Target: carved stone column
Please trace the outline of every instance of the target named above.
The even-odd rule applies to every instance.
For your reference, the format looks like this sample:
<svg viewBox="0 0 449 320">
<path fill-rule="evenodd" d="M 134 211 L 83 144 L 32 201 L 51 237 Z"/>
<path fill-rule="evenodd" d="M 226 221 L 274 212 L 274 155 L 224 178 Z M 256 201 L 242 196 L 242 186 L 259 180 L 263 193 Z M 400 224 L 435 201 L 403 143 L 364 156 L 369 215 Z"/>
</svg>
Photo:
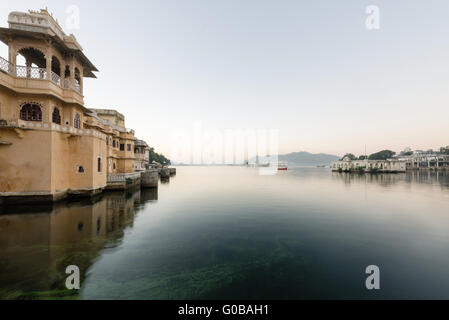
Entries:
<svg viewBox="0 0 449 320">
<path fill-rule="evenodd" d="M 72 53 L 70 56 L 70 64 L 69 62 L 70 70 L 70 88 L 73 89 L 75 88 L 75 63 L 74 56 Z"/>
<path fill-rule="evenodd" d="M 16 69 L 17 53 L 18 55 L 17 50 L 12 39 L 9 39 L 8 48 L 8 59 L 11 64 L 12 64 L 11 70 L 8 71 L 16 76 Z"/>
<path fill-rule="evenodd" d="M 51 51 L 46 53 L 46 72 L 47 76 L 46 78 L 47 80 L 51 80 L 51 74 L 52 56 Z"/>
<path fill-rule="evenodd" d="M 80 93 L 83 94 L 83 79 L 84 69 L 82 68 L 81 67 L 79 76 L 80 78 Z"/>
<path fill-rule="evenodd" d="M 26 59 L 26 76 L 27 78 L 31 78 L 31 70 L 32 62 L 28 59 Z"/>
</svg>

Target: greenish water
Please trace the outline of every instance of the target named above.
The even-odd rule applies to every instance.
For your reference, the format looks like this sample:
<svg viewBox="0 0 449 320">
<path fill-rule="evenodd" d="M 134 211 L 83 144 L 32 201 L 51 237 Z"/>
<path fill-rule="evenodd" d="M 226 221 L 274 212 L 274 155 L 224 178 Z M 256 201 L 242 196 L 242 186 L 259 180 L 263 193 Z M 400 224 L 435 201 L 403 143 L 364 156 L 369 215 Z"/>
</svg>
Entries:
<svg viewBox="0 0 449 320">
<path fill-rule="evenodd" d="M 270 176 L 260 176 L 256 168 L 234 167 L 179 167 L 177 175 L 155 189 L 123 193 L 108 193 L 93 201 L 61 203 L 51 207 L 33 207 L 2 209 L 0 216 L 0 299 L 259 299 L 360 298 L 364 299 L 395 298 L 449 298 L 449 174 L 444 172 L 413 172 L 391 175 L 364 175 L 333 173 L 325 168 L 295 168 Z M 81 270 L 81 291 L 65 290 L 65 267 L 76 264 Z M 370 291 L 365 288 L 365 267 L 373 264 L 380 267 L 381 290 Z"/>
</svg>

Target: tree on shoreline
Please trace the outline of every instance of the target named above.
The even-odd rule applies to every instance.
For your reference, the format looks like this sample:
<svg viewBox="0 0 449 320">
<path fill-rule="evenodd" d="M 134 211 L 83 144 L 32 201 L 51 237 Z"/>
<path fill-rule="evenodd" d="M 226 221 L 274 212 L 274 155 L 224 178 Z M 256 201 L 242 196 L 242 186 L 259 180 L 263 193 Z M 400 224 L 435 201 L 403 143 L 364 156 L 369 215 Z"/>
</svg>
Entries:
<svg viewBox="0 0 449 320">
<path fill-rule="evenodd" d="M 391 158 L 396 154 L 394 151 L 388 150 L 383 150 L 376 153 L 371 154 L 368 158 L 370 160 L 386 160 Z"/>
<path fill-rule="evenodd" d="M 171 161 L 162 154 L 159 154 L 154 151 L 154 148 L 150 147 L 149 158 L 149 162 L 151 163 L 155 162 L 159 163 L 163 165 L 170 165 L 171 163 Z"/>
<path fill-rule="evenodd" d="M 447 155 L 449 155 L 449 146 L 445 146 L 447 147 L 441 147 L 440 149 L 440 153 Z"/>
<path fill-rule="evenodd" d="M 340 161 L 346 158 L 348 158 L 350 160 L 356 160 L 357 158 L 354 154 L 350 153 L 348 153 L 344 155 L 340 160 Z"/>
</svg>

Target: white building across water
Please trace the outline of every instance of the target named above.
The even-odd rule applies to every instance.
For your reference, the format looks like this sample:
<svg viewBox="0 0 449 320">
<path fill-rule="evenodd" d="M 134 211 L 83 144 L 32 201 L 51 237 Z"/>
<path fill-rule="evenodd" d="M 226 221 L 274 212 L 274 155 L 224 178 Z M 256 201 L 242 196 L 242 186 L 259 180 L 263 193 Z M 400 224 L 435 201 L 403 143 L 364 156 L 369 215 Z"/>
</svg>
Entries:
<svg viewBox="0 0 449 320">
<path fill-rule="evenodd" d="M 406 164 L 406 168 L 410 170 L 420 169 L 424 169 L 449 170 L 449 155 L 441 153 L 433 152 L 420 151 L 416 151 L 410 155 L 400 155 L 393 157 L 395 160 L 404 161 Z"/>
<path fill-rule="evenodd" d="M 375 173 L 373 172 L 389 173 L 406 172 L 406 162 L 402 160 L 391 159 L 385 160 L 350 160 L 347 156 L 341 160 L 334 162 L 332 165 L 332 171 L 345 172 L 368 172 Z"/>
</svg>

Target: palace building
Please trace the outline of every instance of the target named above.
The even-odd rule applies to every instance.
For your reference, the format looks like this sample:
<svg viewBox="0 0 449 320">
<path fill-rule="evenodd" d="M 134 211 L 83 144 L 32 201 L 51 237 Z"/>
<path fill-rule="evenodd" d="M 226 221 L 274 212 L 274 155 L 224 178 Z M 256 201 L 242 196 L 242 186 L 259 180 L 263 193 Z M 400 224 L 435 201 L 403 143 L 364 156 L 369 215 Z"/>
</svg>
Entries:
<svg viewBox="0 0 449 320">
<path fill-rule="evenodd" d="M 0 56 L 0 204 L 41 200 L 54 201 L 69 195 L 92 195 L 100 192 L 112 183 L 138 179 L 134 171 L 136 158 L 134 154 L 135 142 L 134 131 L 125 128 L 124 116 L 115 110 L 89 109 L 84 106 L 83 95 L 83 77 L 96 78 L 94 72 L 98 71 L 92 62 L 88 59 L 74 36 L 65 34 L 59 24 L 46 9 L 38 12 L 11 12 L 8 17 L 9 28 L 0 28 L 0 40 L 8 46 L 8 61 Z M 18 54 L 24 58 L 26 65 L 17 65 Z"/>
<path fill-rule="evenodd" d="M 150 149 L 148 145 L 145 141 L 137 139 L 135 140 L 135 144 L 134 155 L 135 153 L 134 170 L 137 171 L 144 171 L 148 169 L 149 167 L 149 159 Z"/>
</svg>

